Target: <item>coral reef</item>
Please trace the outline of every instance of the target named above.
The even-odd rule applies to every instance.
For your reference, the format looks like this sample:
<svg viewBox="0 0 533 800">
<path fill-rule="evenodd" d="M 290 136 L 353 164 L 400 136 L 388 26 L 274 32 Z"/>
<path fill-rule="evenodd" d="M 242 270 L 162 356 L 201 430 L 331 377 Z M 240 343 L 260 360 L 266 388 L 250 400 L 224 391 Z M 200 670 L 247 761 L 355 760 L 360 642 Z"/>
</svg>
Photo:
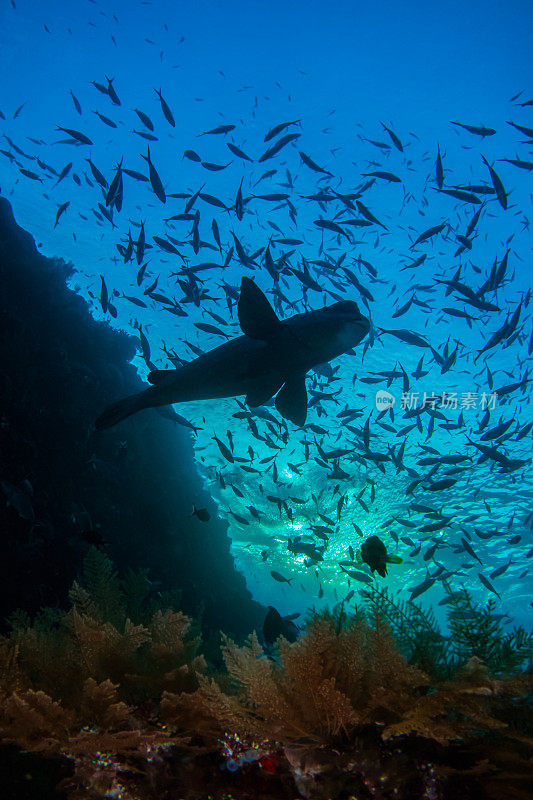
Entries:
<svg viewBox="0 0 533 800">
<path fill-rule="evenodd" d="M 70 759 L 72 770 L 59 787 L 68 799 L 115 797 L 148 800 L 171 796 L 195 800 L 300 798 L 307 800 L 386 798 L 447 800 L 458 796 L 478 800 L 527 800 L 532 779 L 533 718 L 531 712 L 532 673 L 523 669 L 530 654 L 526 632 L 516 632 L 504 642 L 491 604 L 481 610 L 464 594 L 449 609 L 454 626 L 446 637 L 439 631 L 432 616 L 412 604 L 401 604 L 383 592 L 369 591 L 365 606 L 348 615 L 343 606 L 311 615 L 304 632 L 294 644 L 279 637 L 276 658 L 265 655 L 255 632 L 242 644 L 222 635 L 223 670 L 218 670 L 201 655 L 197 625 L 174 606 L 164 609 L 147 593 L 143 571 L 118 576 L 108 558 L 94 547 L 87 553 L 83 573 L 70 591 L 70 610 L 44 609 L 32 622 L 24 611 L 11 615 L 11 633 L 0 638 L 0 736 L 29 752 Z M 412 646 L 428 635 L 440 646 L 424 656 L 425 669 L 416 661 L 421 648 Z M 474 647 L 466 638 L 474 619 L 480 620 Z M 471 613 L 461 620 L 458 613 L 466 602 Z M 480 659 L 479 651 L 492 658 L 491 666 Z"/>
<path fill-rule="evenodd" d="M 337 796 L 348 787 L 356 797 L 453 797 L 461 785 L 464 797 L 527 797 L 527 783 L 533 776 L 531 761 L 531 707 L 526 698 L 533 685 L 531 675 L 522 674 L 495 678 L 475 654 L 455 672 L 452 678 L 434 681 L 417 666 L 406 663 L 381 613 L 370 603 L 370 611 L 346 618 L 339 631 L 338 618 L 327 613 L 315 614 L 304 635 L 294 644 L 279 640 L 280 663 L 265 659 L 255 635 L 242 647 L 225 638 L 223 648 L 227 671 L 238 687 L 235 696 L 222 691 L 214 680 L 201 676 L 198 692 L 174 700 L 174 712 L 193 704 L 205 735 L 224 730 L 235 731 L 243 744 L 284 752 L 302 797 L 318 799 Z M 170 702 L 167 694 L 161 710 L 168 713 Z M 419 619 L 421 610 L 411 612 Z"/>
</svg>

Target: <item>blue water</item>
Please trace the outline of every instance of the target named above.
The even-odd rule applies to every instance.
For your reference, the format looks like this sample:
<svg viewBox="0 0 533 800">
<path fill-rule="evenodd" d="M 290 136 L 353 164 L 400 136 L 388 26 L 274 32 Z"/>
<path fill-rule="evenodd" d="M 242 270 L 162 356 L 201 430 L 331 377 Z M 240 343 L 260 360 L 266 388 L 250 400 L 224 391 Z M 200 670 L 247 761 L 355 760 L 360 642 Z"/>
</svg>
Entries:
<svg viewBox="0 0 533 800">
<path fill-rule="evenodd" d="M 522 307 L 516 340 L 473 359 L 525 296 L 531 284 L 531 173 L 499 159 L 533 160 L 533 146 L 507 120 L 533 128 L 533 105 L 519 105 L 532 98 L 530 49 L 533 11 L 527 2 L 403 3 L 366 4 L 193 2 L 178 8 L 174 3 L 20 2 L 3 4 L 1 15 L 2 86 L 0 131 L 27 155 L 20 155 L 3 137 L 0 158 L 0 188 L 12 203 L 18 223 L 33 234 L 42 252 L 72 261 L 77 271 L 71 284 L 90 301 L 96 318 L 104 317 L 99 300 L 102 274 L 118 312 L 108 323 L 134 333 L 137 320 L 150 341 L 153 363 L 168 368 L 162 342 L 186 360 L 192 356 L 183 339 L 208 350 L 224 340 L 194 328 L 194 322 L 217 324 L 207 310 L 232 322 L 228 335 L 239 335 L 235 313 L 230 321 L 221 280 L 237 288 L 244 273 L 269 293 L 273 283 L 266 269 L 247 269 L 234 257 L 227 268 L 198 273 L 211 298 L 200 305 L 183 304 L 188 317 L 175 317 L 142 293 L 159 274 L 158 292 L 182 302 L 182 292 L 169 274 L 182 267 L 182 260 L 159 249 L 151 237 L 172 235 L 190 264 L 223 261 L 236 233 L 249 255 L 266 246 L 270 237 L 303 239 L 302 246 L 271 245 L 274 258 L 295 248 L 290 264 L 301 269 L 299 253 L 309 260 L 341 257 L 373 297 L 367 308 L 354 286 L 341 287 L 371 317 L 376 342 L 334 362 L 340 380 L 324 391 L 343 389 L 338 396 L 310 409 L 307 422 L 324 428 L 325 434 L 289 425 L 289 439 L 275 450 L 252 436 L 234 399 L 177 406 L 177 411 L 202 428 L 196 441 L 199 468 L 229 525 L 235 559 L 255 598 L 288 613 L 335 600 L 365 584 L 347 580 L 337 564 L 363 543 L 352 522 L 366 535 L 377 534 L 404 561 L 376 580 L 407 597 L 429 574 L 437 579 L 420 601 L 441 611 L 443 573 L 454 587 L 467 586 L 482 603 L 494 596 L 503 615 L 527 623 L 531 598 L 531 465 L 504 473 L 490 460 L 478 464 L 480 454 L 467 440 L 481 441 L 482 394 L 489 391 L 487 364 L 498 388 L 520 380 L 530 368 L 531 305 Z M 388 387 L 396 399 L 395 414 L 378 420 L 374 394 L 388 384 L 364 381 L 401 365 L 410 376 L 410 390 L 423 395 L 457 392 L 459 408 L 443 410 L 430 437 L 428 414 L 405 438 L 404 464 L 424 478 L 431 467 L 416 464 L 422 458 L 445 454 L 469 455 L 452 489 L 430 493 L 421 486 L 405 495 L 413 476 L 387 462 L 383 471 L 370 461 L 340 460 L 349 479 L 333 480 L 317 461 L 316 439 L 324 450 L 343 448 L 365 453 L 360 433 L 349 430 L 337 414 L 348 406 L 362 411 L 350 424 L 361 431 L 370 414 L 371 452 L 397 453 L 405 437 L 398 432 L 416 420 L 403 418 L 401 377 Z M 183 212 L 187 200 L 168 197 L 163 206 L 149 186 L 124 175 L 124 203 L 112 224 L 92 212 L 103 199 L 85 160 L 89 157 L 110 182 L 117 162 L 147 175 L 147 145 L 168 194 L 202 191 L 223 200 L 229 212 L 198 199 L 200 240 L 215 245 L 210 224 L 217 219 L 224 255 L 203 246 L 196 256 L 191 245 L 191 222 L 164 223 L 164 219 Z M 345 206 L 338 200 L 322 206 L 302 197 L 327 189 L 353 194 L 375 169 L 395 173 L 402 184 L 378 179 L 361 199 L 384 226 L 346 227 L 352 241 L 314 225 L 316 218 L 333 219 Z M 479 195 L 486 202 L 470 249 L 457 256 L 458 240 L 479 207 L 436 192 L 435 167 L 438 146 L 443 157 L 445 186 L 493 184 L 482 154 L 494 166 L 510 197 L 507 211 L 493 195 Z M 288 536 L 302 535 L 312 543 L 308 524 L 321 524 L 313 494 L 322 514 L 335 520 L 338 497 L 347 495 L 323 562 L 310 566 L 286 550 Z M 451 280 L 461 266 L 460 280 L 475 290 L 484 283 L 495 260 L 500 262 L 510 248 L 506 283 L 484 297 L 501 310 L 486 312 L 467 306 L 435 280 Z M 508 435 L 532 421 L 529 384 L 497 401 L 484 432 L 514 417 Z M 138 289 L 136 261 L 125 264 L 116 244 L 137 238 L 142 219 L 149 244 L 147 278 Z M 443 375 L 430 349 L 404 343 L 378 329 L 407 329 L 425 337 L 438 354 L 458 348 L 456 363 Z M 263 163 L 256 161 L 271 143 L 262 141 L 270 127 L 290 119 L 302 122 L 282 132 L 301 132 L 300 138 Z M 242 178 L 244 196 L 287 191 L 298 215 L 293 223 L 287 204 L 250 198 L 241 222 L 232 208 Z M 260 475 L 225 462 L 211 436 L 225 440 L 231 431 L 235 454 L 246 458 L 250 444 Z M 431 507 L 453 519 L 444 532 L 419 532 L 431 520 L 412 510 L 412 502 Z M 531 458 L 531 433 L 516 442 L 512 435 L 497 447 L 513 459 Z M 153 120 L 157 141 L 148 142 L 133 131 L 146 131 L 133 109 L 143 110 Z M 57 125 L 82 131 L 94 145 L 67 145 Z M 105 75 L 112 77 L 122 105 L 116 106 L 90 82 L 106 83 Z M 216 173 L 182 157 L 185 150 L 195 150 L 204 162 L 231 165 Z M 450 225 L 442 233 L 410 250 L 418 234 L 444 222 Z M 301 301 L 301 283 L 293 276 L 281 285 L 291 301 Z M 164 118 L 154 87 L 162 90 L 177 123 L 172 128 Z M 451 124 L 450 120 L 497 129 L 484 138 Z M 309 289 L 306 300 L 313 309 L 333 301 L 331 296 Z M 33 157 L 59 171 L 72 160 L 70 173 L 59 184 Z M 299 149 L 333 175 L 318 174 L 301 163 Z M 472 326 L 440 309 L 467 309 L 475 319 Z M 310 272 L 323 288 L 338 291 L 317 265 Z M 224 123 L 237 126 L 228 134 L 197 136 Z M 282 497 L 292 509 L 292 520 L 266 496 Z M 226 147 L 232 141 L 255 161 L 242 161 Z M 271 464 L 258 462 L 275 454 L 279 483 L 273 483 Z M 393 129 L 404 145 L 400 153 L 381 123 Z M 402 317 L 391 316 L 414 295 L 416 301 Z M 271 569 L 291 579 L 291 586 L 272 581 Z M 426 261 L 414 270 L 400 270 L 426 252 Z M 120 296 L 124 293 L 148 302 L 144 310 Z M 425 378 L 411 377 L 423 354 Z M 511 561 L 506 573 L 491 580 L 490 573 Z M 480 573 L 492 583 L 502 601 L 479 580 Z M 71 202 L 54 229 L 58 206 Z M 482 563 L 463 550 L 465 537 Z M 116 129 L 102 123 L 95 110 L 114 121 Z M 42 182 L 21 174 L 20 167 L 35 172 Z M 80 101 L 83 113 L 78 115 L 69 91 Z M 250 504 L 260 512 L 260 523 L 247 511 Z M 257 420 L 260 431 L 274 437 L 263 421 Z M 148 372 L 139 352 L 138 367 L 143 376 Z M 442 465 L 433 480 L 450 476 Z M 240 524 L 229 512 L 244 516 L 250 524 Z M 356 209 L 337 219 L 360 217 Z M 423 557 L 436 541 L 434 556 Z"/>
</svg>

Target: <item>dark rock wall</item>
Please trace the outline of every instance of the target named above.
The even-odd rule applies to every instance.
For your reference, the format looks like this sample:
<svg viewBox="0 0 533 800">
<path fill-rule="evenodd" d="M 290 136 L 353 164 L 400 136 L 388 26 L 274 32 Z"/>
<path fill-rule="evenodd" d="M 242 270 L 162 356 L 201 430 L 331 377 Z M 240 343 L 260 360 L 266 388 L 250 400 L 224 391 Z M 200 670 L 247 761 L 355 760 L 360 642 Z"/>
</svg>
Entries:
<svg viewBox="0 0 533 800">
<path fill-rule="evenodd" d="M 191 433 L 153 411 L 144 412 L 114 429 L 96 434 L 91 423 L 108 403 L 143 387 L 134 367 L 129 363 L 135 352 L 136 340 L 92 319 L 85 301 L 65 285 L 73 267 L 39 254 L 31 236 L 16 225 L 9 202 L 0 197 L 0 482 L 0 533 L 2 544 L 0 563 L 0 619 L 18 607 L 33 613 L 43 605 L 65 605 L 68 589 L 78 573 L 91 536 L 101 537 L 118 570 L 147 567 L 155 591 L 180 590 L 184 612 L 195 614 L 202 610 L 204 627 L 211 631 L 221 627 L 240 636 L 262 625 L 263 608 L 252 601 L 241 575 L 234 570 L 225 523 L 217 518 L 209 496 L 203 490 L 194 463 Z M 189 516 L 193 502 L 208 508 L 213 518 L 207 524 Z"/>
</svg>

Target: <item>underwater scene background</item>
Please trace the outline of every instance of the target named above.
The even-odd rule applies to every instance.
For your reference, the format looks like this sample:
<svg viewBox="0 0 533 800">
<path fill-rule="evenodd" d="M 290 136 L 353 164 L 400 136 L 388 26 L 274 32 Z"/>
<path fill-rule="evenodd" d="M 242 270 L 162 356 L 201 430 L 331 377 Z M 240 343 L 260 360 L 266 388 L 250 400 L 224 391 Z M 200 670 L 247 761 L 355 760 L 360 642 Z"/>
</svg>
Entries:
<svg viewBox="0 0 533 800">
<path fill-rule="evenodd" d="M 0 284 L 0 519 L 4 544 L 0 570 L 1 735 L 7 743 L 0 758 L 11 796 L 41 796 L 58 784 L 67 797 L 449 797 L 527 797 L 531 753 L 530 674 L 533 541 L 531 368 L 533 341 L 531 289 L 533 130 L 530 48 L 533 12 L 528 3 L 300 3 L 44 2 L 10 1 L 1 9 Z M 102 422 L 109 406 L 164 380 L 196 358 L 201 397 Z M 204 369 L 202 355 L 244 334 L 236 359 L 244 387 L 252 370 L 261 390 L 225 391 L 227 351 L 216 351 L 222 374 Z M 286 318 L 333 305 L 326 327 L 320 312 L 305 329 Z M 303 350 L 312 369 L 283 371 L 277 362 L 296 363 Z M 26 751 L 45 752 L 47 760 L 27 761 Z"/>
</svg>

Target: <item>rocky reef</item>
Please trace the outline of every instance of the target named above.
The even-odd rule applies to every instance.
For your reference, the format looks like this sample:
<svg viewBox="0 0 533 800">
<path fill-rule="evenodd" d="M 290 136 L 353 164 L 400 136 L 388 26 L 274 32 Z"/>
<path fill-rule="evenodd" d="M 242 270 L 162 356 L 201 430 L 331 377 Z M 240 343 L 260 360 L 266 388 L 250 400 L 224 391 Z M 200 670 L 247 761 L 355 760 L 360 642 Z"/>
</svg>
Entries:
<svg viewBox="0 0 533 800">
<path fill-rule="evenodd" d="M 90 544 L 102 545 L 121 569 L 145 567 L 153 592 L 178 592 L 182 610 L 202 619 L 205 633 L 223 628 L 241 636 L 260 623 L 264 611 L 252 601 L 241 575 L 234 568 L 225 522 L 219 519 L 196 471 L 191 432 L 153 411 L 106 433 L 95 434 L 93 421 L 107 403 L 142 387 L 134 365 L 130 364 L 139 341 L 91 318 L 86 301 L 67 286 L 67 279 L 74 274 L 74 266 L 40 255 L 31 236 L 16 224 L 8 200 L 0 197 L 0 527 L 2 531 L 2 557 L 0 561 L 0 620 L 20 606 L 33 615 L 42 606 L 62 605 Z M 211 518 L 207 523 L 189 517 L 193 502 L 210 510 Z"/>
</svg>

